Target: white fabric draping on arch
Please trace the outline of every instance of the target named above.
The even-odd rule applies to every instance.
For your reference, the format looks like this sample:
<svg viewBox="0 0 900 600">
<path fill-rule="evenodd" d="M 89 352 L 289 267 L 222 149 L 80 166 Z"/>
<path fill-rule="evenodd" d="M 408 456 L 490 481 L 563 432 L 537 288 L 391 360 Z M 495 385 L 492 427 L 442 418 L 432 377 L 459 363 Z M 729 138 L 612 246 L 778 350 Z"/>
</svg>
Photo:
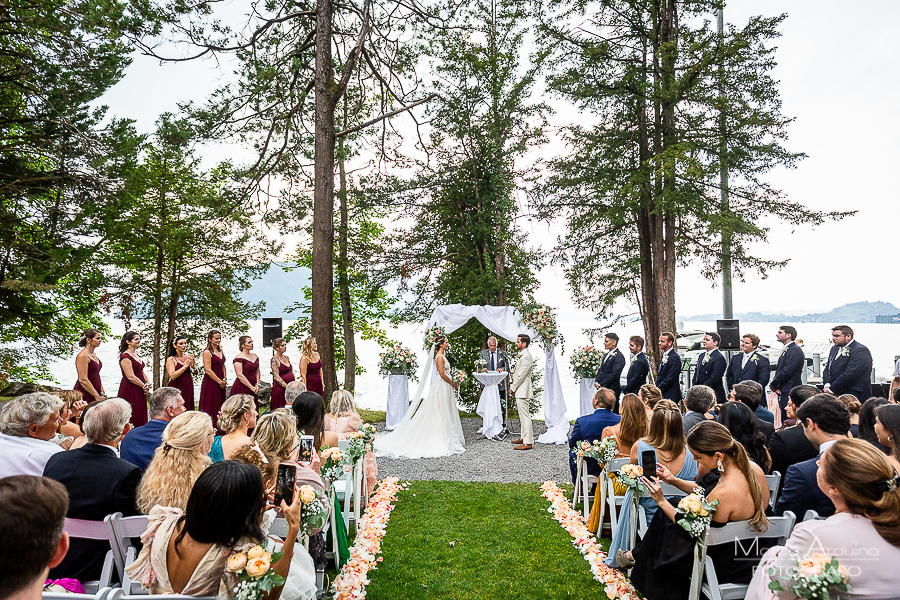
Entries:
<svg viewBox="0 0 900 600">
<path fill-rule="evenodd" d="M 532 338 L 532 348 L 535 342 L 541 339 L 539 334 L 533 329 L 521 324 L 521 316 L 516 308 L 508 306 L 467 306 L 460 304 L 438 306 L 432 314 L 428 322 L 428 327 L 440 326 L 449 334 L 465 325 L 471 318 L 475 318 L 492 332 L 508 340 L 515 340 L 519 333 L 526 333 Z M 544 399 L 544 419 L 548 430 L 536 439 L 538 443 L 553 444 L 567 444 L 569 423 L 565 415 L 566 411 L 555 353 L 555 346 L 551 344 L 545 349 Z M 434 352 L 432 347 L 429 353 L 429 359 L 423 367 L 419 385 L 412 399 L 416 409 L 423 398 L 423 393 L 426 382 L 431 380 Z"/>
</svg>

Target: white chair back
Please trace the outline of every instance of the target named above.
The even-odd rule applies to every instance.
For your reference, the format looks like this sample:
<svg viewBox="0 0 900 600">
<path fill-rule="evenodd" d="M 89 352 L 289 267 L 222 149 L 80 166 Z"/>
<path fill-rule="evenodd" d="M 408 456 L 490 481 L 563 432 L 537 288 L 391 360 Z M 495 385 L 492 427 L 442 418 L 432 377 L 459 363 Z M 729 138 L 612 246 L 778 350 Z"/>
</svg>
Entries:
<svg viewBox="0 0 900 600">
<path fill-rule="evenodd" d="M 773 510 L 776 504 L 780 482 L 782 476 L 779 471 L 775 471 L 765 477 L 766 478 L 770 495 L 769 501 L 769 505 Z"/>
<path fill-rule="evenodd" d="M 804 516 L 803 521 L 816 520 L 823 520 L 825 517 L 820 517 L 817 511 L 811 509 L 807 510 Z"/>
<path fill-rule="evenodd" d="M 106 521 L 94 521 L 66 518 L 64 528 L 70 538 L 93 540 L 103 540 L 110 544 L 110 530 Z M 106 554 L 102 568 L 100 579 L 96 581 L 81 582 L 86 592 L 92 595 L 97 593 L 104 588 L 110 587 L 114 565 L 114 557 L 111 544 L 110 549 Z"/>
<path fill-rule="evenodd" d="M 621 518 L 621 511 L 616 508 L 622 506 L 624 499 L 624 495 L 616 496 L 613 479 L 610 477 L 607 481 L 607 487 L 606 498 L 610 513 L 610 521 L 613 534 L 614 534 L 617 526 L 618 519 Z M 625 465 L 630 463 L 630 458 L 626 458 L 612 459 L 608 468 L 608 473 L 611 474 L 617 472 Z"/>
<path fill-rule="evenodd" d="M 632 527 L 631 532 L 630 547 L 634 547 L 636 542 L 636 536 L 639 534 L 642 538 L 645 534 L 649 524 L 645 508 L 638 503 L 637 508 L 638 512 L 636 516 L 637 531 Z M 661 487 L 665 496 L 670 497 L 682 497 L 688 494 L 681 489 L 661 481 Z M 641 493 L 640 498 L 650 497 L 649 493 Z M 630 510 L 635 510 L 633 505 Z"/>
</svg>

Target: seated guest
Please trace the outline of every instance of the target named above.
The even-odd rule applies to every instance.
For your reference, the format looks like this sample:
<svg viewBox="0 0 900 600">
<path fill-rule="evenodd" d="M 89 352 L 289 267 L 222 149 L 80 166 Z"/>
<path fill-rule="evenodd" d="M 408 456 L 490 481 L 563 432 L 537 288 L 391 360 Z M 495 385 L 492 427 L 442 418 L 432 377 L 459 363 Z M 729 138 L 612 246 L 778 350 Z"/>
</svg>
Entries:
<svg viewBox="0 0 900 600">
<path fill-rule="evenodd" d="M 15 475 L 26 475 L 41 476 L 45 466 L 50 457 L 63 451 L 62 447 L 49 441 L 55 436 L 57 427 L 61 424 L 60 413 L 63 403 L 60 398 L 44 392 L 36 392 L 13 398 L 4 403 L 0 412 L 0 478 Z"/>
<path fill-rule="evenodd" d="M 64 404 L 60 410 L 60 417 L 63 422 L 57 429 L 57 433 L 64 437 L 69 437 L 76 439 L 84 435 L 77 422 L 80 415 L 83 410 L 87 405 L 80 392 L 73 390 L 61 390 L 52 392 L 52 395 L 58 396 Z"/>
<path fill-rule="evenodd" d="M 265 536 L 260 526 L 266 501 L 262 478 L 257 467 L 235 461 L 222 461 L 211 466 L 198 477 L 187 501 L 185 510 L 156 505 L 151 512 L 147 531 L 142 535 L 143 547 L 135 562 L 125 568 L 129 576 L 152 594 L 181 594 L 195 596 L 235 596 L 233 587 L 237 582 L 226 571 L 228 558 L 235 548 L 250 544 L 263 544 Z M 283 556 L 271 566 L 280 575 L 287 578 L 299 528 L 302 505 L 299 494 L 295 492 L 293 505 L 281 504 L 288 526 Z M 281 587 L 272 589 L 273 597 L 279 598 Z"/>
<path fill-rule="evenodd" d="M 758 423 L 758 427 L 765 437 L 767 443 L 774 433 L 774 425 L 770 422 L 762 419 L 756 416 L 755 412 L 758 406 L 760 394 L 762 388 L 753 382 L 743 382 L 733 386 L 729 399 L 746 405 L 753 413 Z M 755 384 L 759 388 L 758 390 L 751 384 Z"/>
<path fill-rule="evenodd" d="M 333 393 L 328 414 L 325 415 L 325 431 L 335 432 L 339 440 L 346 439 L 349 434 L 358 431 L 362 424 L 362 420 L 355 407 L 352 394 L 346 390 L 338 390 Z M 371 449 L 366 452 L 365 459 L 366 495 L 369 496 L 373 492 L 377 477 L 377 464 L 374 454 Z"/>
<path fill-rule="evenodd" d="M 683 426 L 686 437 L 695 425 L 706 420 L 710 420 L 714 417 L 709 413 L 716 406 L 716 399 L 714 391 L 708 386 L 702 385 L 693 386 L 687 390 L 684 400 L 687 411 L 683 416 Z"/>
<path fill-rule="evenodd" d="M 0 598 L 15 600 L 41 600 L 42 592 L 49 570 L 59 564 L 67 553 L 69 542 L 68 535 L 63 531 L 68 505 L 67 492 L 61 484 L 50 479 L 26 475 L 17 475 L 0 479 L 0 574 Z"/>
<path fill-rule="evenodd" d="M 755 381 L 764 387 L 768 385 L 771 371 L 771 367 L 769 359 L 757 350 L 761 339 L 754 334 L 745 334 L 741 340 L 741 346 L 742 352 L 737 354 L 732 357 L 726 376 L 729 389 L 739 382 L 750 380 Z"/>
<path fill-rule="evenodd" d="M 318 473 L 320 469 L 318 450 L 324 447 L 336 447 L 338 443 L 338 436 L 332 431 L 325 432 L 325 419 L 324 402 L 321 396 L 317 392 L 307 391 L 298 395 L 292 404 L 291 408 L 297 420 L 297 435 L 310 435 L 314 437 L 313 459 L 310 467 Z"/>
<path fill-rule="evenodd" d="M 210 457 L 213 462 L 230 459 L 233 451 L 237 448 L 250 443 L 251 439 L 248 433 L 256 424 L 258 413 L 254 397 L 250 395 L 241 394 L 232 396 L 223 404 L 218 417 L 218 428 L 225 433 L 214 438 L 210 453 Z"/>
<path fill-rule="evenodd" d="M 698 356 L 693 378 L 692 385 L 706 385 L 712 388 L 716 395 L 718 404 L 725 403 L 726 395 L 724 387 L 724 378 L 727 367 L 727 362 L 725 357 L 718 348 L 721 338 L 716 332 L 707 332 L 701 344 L 706 351 L 703 355 Z"/>
<path fill-rule="evenodd" d="M 850 394 L 844 394 L 836 398 L 844 404 L 850 414 L 850 436 L 854 438 L 859 438 L 859 415 L 861 407 L 861 404 L 857 398 Z"/>
<path fill-rule="evenodd" d="M 767 400 L 764 387 L 755 381 L 749 380 L 740 382 L 751 387 L 758 393 L 759 401 L 756 409 L 753 411 L 756 416 L 774 426 L 775 418 L 774 414 L 767 409 Z"/>
<path fill-rule="evenodd" d="M 771 463 L 771 458 L 765 446 L 765 437 L 758 427 L 758 419 L 747 406 L 739 402 L 727 402 L 720 407 L 717 421 L 728 429 L 734 439 L 743 445 L 750 459 L 759 466 L 766 474 L 770 473 Z"/>
<path fill-rule="evenodd" d="M 835 508 L 832 502 L 819 488 L 816 482 L 819 458 L 824 451 L 838 440 L 846 438 L 849 432 L 849 414 L 845 407 L 830 394 L 818 394 L 804 402 L 797 411 L 798 419 L 805 435 L 818 450 L 818 456 L 790 466 L 784 475 L 784 482 L 774 510 L 775 516 L 780 516 L 789 510 L 800 518 L 809 510 L 816 510 L 820 516 L 829 516 L 834 514 Z"/>
<path fill-rule="evenodd" d="M 626 394 L 623 398 L 621 405 L 621 420 L 615 424 L 604 428 L 601 435 L 601 440 L 611 435 L 616 436 L 617 452 L 616 458 L 625 458 L 630 456 L 632 446 L 647 434 L 649 424 L 643 402 L 634 394 Z"/>
<path fill-rule="evenodd" d="M 194 483 L 211 462 L 208 455 L 215 432 L 208 414 L 198 411 L 189 411 L 175 417 L 163 430 L 162 443 L 157 449 L 140 483 L 138 491 L 138 507 L 143 514 L 148 514 L 157 505 L 185 510 Z"/>
<path fill-rule="evenodd" d="M 43 475 L 59 482 L 66 488 L 69 497 L 68 518 L 101 521 L 110 513 L 121 512 L 125 517 L 138 514 L 135 499 L 137 486 L 141 478 L 140 468 L 118 457 L 118 445 L 128 431 L 132 408 L 126 400 L 114 398 L 95 403 L 85 418 L 84 429 L 88 443 L 83 447 L 54 455 L 48 461 Z M 105 557 L 109 549 L 108 541 L 98 540 L 72 539 L 68 553 L 62 562 L 50 572 L 51 578 L 72 578 L 81 581 L 92 581 L 100 578 Z"/>
<path fill-rule="evenodd" d="M 185 412 L 184 400 L 179 390 L 172 387 L 161 387 L 154 391 L 149 400 L 148 407 L 149 421 L 145 424 L 130 431 L 121 442 L 121 457 L 145 471 L 162 441 L 163 431 L 172 419 Z"/>
<path fill-rule="evenodd" d="M 257 444 L 265 455 L 271 454 L 276 457 L 277 462 L 296 462 L 296 453 L 298 449 L 296 423 L 296 418 L 291 409 L 284 407 L 264 414 L 258 419 L 252 435 L 252 442 Z"/>
<path fill-rule="evenodd" d="M 601 387 L 596 391 L 592 401 L 594 413 L 577 418 L 568 442 L 570 449 L 575 447 L 576 442 L 586 441 L 590 443 L 601 440 L 604 428 L 620 422 L 621 417 L 611 411 L 616 401 L 616 397 L 612 390 Z M 586 457 L 585 462 L 589 474 L 599 475 L 600 469 L 598 461 Z M 577 471 L 576 462 L 573 453 L 569 451 L 569 463 L 572 481 L 576 483 Z"/>
<path fill-rule="evenodd" d="M 648 423 L 652 417 L 653 411 L 658 402 L 663 399 L 663 394 L 658 387 L 652 384 L 644 384 L 639 391 L 639 397 L 644 404 L 647 415 Z"/>
<path fill-rule="evenodd" d="M 885 446 L 890 448 L 890 453 L 889 460 L 900 473 L 900 405 L 889 404 L 878 407 L 875 412 L 876 418 L 875 432 L 880 442 Z"/>
<path fill-rule="evenodd" d="M 765 531 L 768 525 L 765 515 L 769 494 L 765 476 L 759 466 L 750 461 L 742 445 L 734 440 L 722 424 L 707 421 L 696 425 L 687 439 L 688 447 L 705 475 L 696 480 L 673 477 L 670 470 L 664 467 L 659 469 L 660 480 L 689 493 L 698 485 L 704 488 L 708 499 L 720 501 L 712 517 L 712 527 L 720 527 L 729 522 L 746 521 L 759 532 Z M 660 509 L 650 523 L 644 539 L 631 553 L 620 553 L 619 564 L 623 567 L 634 566 L 630 579 L 637 590 L 646 598 L 671 600 L 688 597 L 695 542 L 677 522 L 681 516 L 676 511 L 677 499 L 669 501 L 664 497 L 658 479 L 643 478 Z M 725 544 L 708 549 L 708 555 L 713 561 L 720 583 L 748 583 L 751 579 L 756 561 L 738 544 Z"/>
<path fill-rule="evenodd" d="M 746 599 L 755 600 L 796 597 L 788 592 L 773 592 L 768 587 L 771 580 L 768 569 L 773 569 L 776 576 L 796 570 L 795 557 L 804 558 L 824 551 L 837 558 L 849 576 L 849 598 L 894 599 L 898 597 L 896 565 L 900 563 L 900 479 L 893 467 L 880 452 L 862 440 L 843 439 L 836 442 L 822 454 L 817 478 L 819 487 L 834 503 L 836 514 L 824 520 L 797 522 L 784 546 L 772 547 L 764 556 L 750 585 Z M 784 577 L 778 577 L 785 587 L 789 586 Z"/>
<path fill-rule="evenodd" d="M 656 405 L 647 436 L 636 442 L 632 448 L 630 463 L 643 466 L 643 452 L 648 451 L 655 451 L 657 465 L 662 465 L 681 479 L 692 480 L 698 476 L 697 462 L 687 450 L 681 414 L 675 402 L 663 400 Z M 606 563 L 614 568 L 617 564 L 616 557 L 618 550 L 627 550 L 627 544 L 630 539 L 630 519 L 622 518 L 618 522 L 610 547 Z M 644 509 L 648 522 L 652 519 L 657 509 L 657 505 L 651 497 L 639 498 L 639 503 Z M 632 502 L 632 491 L 626 492 L 622 507 L 629 507 Z"/>
<path fill-rule="evenodd" d="M 789 466 L 812 458 L 818 455 L 817 449 L 804 434 L 804 430 L 799 423 L 797 425 L 775 432 L 769 441 L 768 447 L 772 460 L 772 471 L 778 471 L 784 476 Z M 800 385 L 791 389 L 789 393 L 788 406 L 790 411 L 795 413 L 805 401 L 818 393 L 817 387 L 807 385 Z"/>
<path fill-rule="evenodd" d="M 882 406 L 890 404 L 885 398 L 872 397 L 863 402 L 861 407 L 858 428 L 859 438 L 867 441 L 886 454 L 890 454 L 890 447 L 881 443 L 875 431 L 876 419 L 876 410 Z"/>
</svg>

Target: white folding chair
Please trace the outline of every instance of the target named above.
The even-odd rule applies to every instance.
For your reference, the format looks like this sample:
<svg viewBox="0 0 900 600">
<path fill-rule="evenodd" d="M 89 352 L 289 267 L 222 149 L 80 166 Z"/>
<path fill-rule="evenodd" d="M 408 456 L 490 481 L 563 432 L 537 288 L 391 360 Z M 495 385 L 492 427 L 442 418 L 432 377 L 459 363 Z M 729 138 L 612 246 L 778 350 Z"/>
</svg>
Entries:
<svg viewBox="0 0 900 600">
<path fill-rule="evenodd" d="M 583 515 L 585 520 L 588 520 L 591 510 L 591 500 L 590 489 L 595 484 L 600 495 L 601 509 L 600 522 L 602 523 L 605 510 L 606 484 L 606 472 L 602 469 L 599 477 L 588 473 L 587 463 L 583 457 L 577 455 L 576 460 L 577 467 L 576 470 L 576 481 L 574 485 L 573 500 L 572 506 L 574 510 L 579 499 L 583 501 Z"/>
<path fill-rule="evenodd" d="M 107 523 L 103 521 L 94 521 L 66 518 L 64 528 L 70 538 L 79 539 L 100 540 L 110 543 L 110 533 Z M 114 562 L 113 552 L 110 545 L 110 550 L 106 553 L 99 581 L 81 582 L 87 594 L 95 594 L 103 588 L 110 587 Z"/>
<path fill-rule="evenodd" d="M 820 517 L 816 510 L 808 509 L 804 516 L 803 521 L 818 520 L 824 520 L 824 517 Z"/>
<path fill-rule="evenodd" d="M 276 517 L 269 529 L 268 533 L 278 537 L 282 540 L 286 539 L 289 527 L 285 518 L 281 517 Z M 307 550 L 309 549 L 309 536 L 300 531 L 297 537 L 297 541 L 304 545 Z"/>
<path fill-rule="evenodd" d="M 152 596 L 153 600 L 215 600 L 216 596 L 190 596 L 178 594 L 160 594 Z M 147 595 L 127 595 L 121 588 L 117 588 L 110 591 L 105 600 L 147 600 Z"/>
<path fill-rule="evenodd" d="M 46 591 L 42 592 L 42 600 L 107 600 L 107 597 L 113 589 L 109 587 L 103 587 L 94 594 L 85 594 L 62 592 L 54 592 Z"/>
<path fill-rule="evenodd" d="M 612 477 L 607 477 L 607 489 L 606 498 L 610 513 L 610 518 L 611 530 L 614 535 L 617 525 L 618 519 L 622 517 L 621 510 L 625 495 L 615 495 L 614 480 Z M 621 458 L 619 459 L 613 459 L 608 467 L 608 473 L 611 474 L 619 471 L 622 467 L 630 462 L 630 458 Z"/>
<path fill-rule="evenodd" d="M 739 600 L 745 598 L 748 588 L 746 584 L 719 583 L 712 558 L 707 555 L 707 547 L 726 544 L 734 544 L 737 549 L 758 550 L 758 539 L 775 539 L 777 544 L 783 544 L 792 530 L 796 517 L 791 511 L 786 511 L 782 517 L 769 517 L 769 526 L 765 532 L 758 532 L 746 521 L 729 523 L 722 527 L 709 527 L 701 543 L 695 545 L 693 572 L 691 580 L 689 600 L 699 600 L 701 591 L 709 600 Z"/>
<path fill-rule="evenodd" d="M 148 522 L 147 517 L 143 515 L 127 517 L 123 517 L 121 513 L 117 512 L 107 516 L 105 520 L 108 526 L 110 543 L 112 548 L 115 566 L 120 578 L 124 591 L 129 594 L 145 594 L 149 592 L 142 590 L 139 583 L 133 582 L 125 572 L 125 567 L 134 562 L 137 557 L 138 549 L 132 544 L 132 539 L 138 538 L 145 532 Z"/>
<path fill-rule="evenodd" d="M 637 512 L 636 516 L 637 532 L 633 526 L 631 529 L 631 538 L 629 547 L 633 548 L 636 543 L 636 535 L 644 536 L 649 525 L 645 507 L 637 502 Z M 665 497 L 683 497 L 688 494 L 680 489 L 664 482 L 660 482 Z M 650 497 L 650 494 L 641 494 L 640 498 Z M 635 518 L 632 518 L 632 525 L 635 525 Z M 630 508 L 633 510 L 633 506 Z"/>
<path fill-rule="evenodd" d="M 775 471 L 766 476 L 768 487 L 770 494 L 769 504 L 770 508 L 774 509 L 777 501 L 778 491 L 782 475 L 779 471 Z"/>
</svg>

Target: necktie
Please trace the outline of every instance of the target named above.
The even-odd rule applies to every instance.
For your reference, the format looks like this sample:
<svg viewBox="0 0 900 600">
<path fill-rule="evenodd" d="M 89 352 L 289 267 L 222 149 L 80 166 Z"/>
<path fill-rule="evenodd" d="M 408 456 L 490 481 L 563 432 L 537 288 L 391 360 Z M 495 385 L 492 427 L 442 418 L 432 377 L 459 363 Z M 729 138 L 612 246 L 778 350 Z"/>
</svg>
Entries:
<svg viewBox="0 0 900 600">
<path fill-rule="evenodd" d="M 496 370 L 495 365 L 495 353 L 491 352 L 491 363 L 490 370 L 492 371 Z"/>
</svg>

